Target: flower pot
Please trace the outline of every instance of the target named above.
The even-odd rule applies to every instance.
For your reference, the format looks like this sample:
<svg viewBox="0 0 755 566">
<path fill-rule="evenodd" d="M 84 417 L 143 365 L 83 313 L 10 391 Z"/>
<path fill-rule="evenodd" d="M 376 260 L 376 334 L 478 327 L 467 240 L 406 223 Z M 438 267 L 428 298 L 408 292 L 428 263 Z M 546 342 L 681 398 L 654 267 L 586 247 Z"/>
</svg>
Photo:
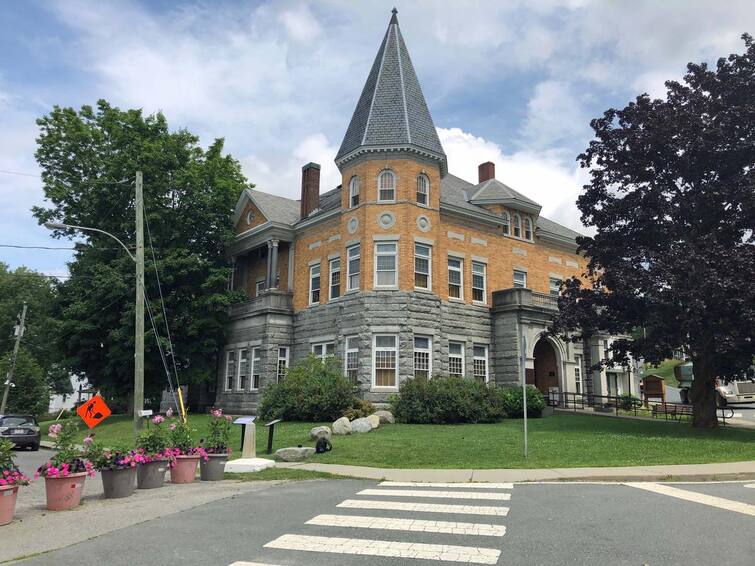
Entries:
<svg viewBox="0 0 755 566">
<path fill-rule="evenodd" d="M 163 486 L 167 466 L 167 462 L 162 460 L 158 460 L 147 463 L 140 463 L 137 467 L 137 489 L 148 489 L 159 488 Z"/>
<path fill-rule="evenodd" d="M 225 465 L 228 459 L 228 454 L 208 454 L 208 461 L 200 460 L 200 479 L 203 481 L 218 481 L 223 480 Z"/>
<path fill-rule="evenodd" d="M 0 526 L 8 524 L 12 522 L 14 515 L 15 508 L 18 490 L 18 486 L 0 486 Z"/>
<path fill-rule="evenodd" d="M 176 458 L 175 465 L 171 469 L 171 482 L 175 484 L 192 483 L 195 479 L 197 467 L 200 457 L 199 455 L 178 455 Z"/>
<path fill-rule="evenodd" d="M 45 477 L 45 483 L 47 503 L 47 509 L 57 511 L 70 509 L 79 506 L 82 495 L 87 472 L 78 472 L 65 477 L 55 478 Z"/>
<path fill-rule="evenodd" d="M 101 473 L 104 495 L 106 499 L 120 498 L 127 497 L 133 494 L 136 488 L 136 473 L 137 471 L 135 467 L 128 467 L 130 468 L 102 470 Z"/>
</svg>

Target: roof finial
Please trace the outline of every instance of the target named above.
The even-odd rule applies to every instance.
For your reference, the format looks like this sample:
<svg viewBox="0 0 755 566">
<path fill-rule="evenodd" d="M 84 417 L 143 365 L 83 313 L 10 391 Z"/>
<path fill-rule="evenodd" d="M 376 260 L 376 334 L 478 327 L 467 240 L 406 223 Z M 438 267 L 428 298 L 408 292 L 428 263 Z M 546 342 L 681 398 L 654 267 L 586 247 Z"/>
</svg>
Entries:
<svg viewBox="0 0 755 566">
<path fill-rule="evenodd" d="M 389 25 L 396 24 L 398 24 L 397 17 L 398 10 L 394 7 L 393 7 L 392 11 L 391 9 L 392 15 Z"/>
</svg>

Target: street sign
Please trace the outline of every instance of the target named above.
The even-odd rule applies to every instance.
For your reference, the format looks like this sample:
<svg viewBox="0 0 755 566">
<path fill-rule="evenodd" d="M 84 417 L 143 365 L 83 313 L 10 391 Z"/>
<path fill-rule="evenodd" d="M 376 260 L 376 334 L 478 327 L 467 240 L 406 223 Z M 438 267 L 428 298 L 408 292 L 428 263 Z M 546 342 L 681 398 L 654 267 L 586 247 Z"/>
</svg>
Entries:
<svg viewBox="0 0 755 566">
<path fill-rule="evenodd" d="M 95 395 L 89 400 L 77 408 L 77 413 L 80 417 L 90 429 L 95 427 L 112 414 L 111 411 L 101 396 Z"/>
</svg>

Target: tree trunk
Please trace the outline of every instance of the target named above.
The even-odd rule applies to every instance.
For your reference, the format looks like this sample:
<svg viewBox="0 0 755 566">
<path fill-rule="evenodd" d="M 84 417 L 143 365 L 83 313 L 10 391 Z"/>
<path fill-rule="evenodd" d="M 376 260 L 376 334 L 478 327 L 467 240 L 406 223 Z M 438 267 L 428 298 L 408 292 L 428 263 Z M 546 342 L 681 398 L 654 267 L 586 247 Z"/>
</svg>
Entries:
<svg viewBox="0 0 755 566">
<path fill-rule="evenodd" d="M 691 393 L 693 409 L 693 428 L 718 428 L 716 389 L 715 382 L 716 377 L 713 360 L 715 354 L 712 344 L 708 342 L 700 348 L 696 348 L 692 357 L 694 378 L 691 388 Z"/>
</svg>

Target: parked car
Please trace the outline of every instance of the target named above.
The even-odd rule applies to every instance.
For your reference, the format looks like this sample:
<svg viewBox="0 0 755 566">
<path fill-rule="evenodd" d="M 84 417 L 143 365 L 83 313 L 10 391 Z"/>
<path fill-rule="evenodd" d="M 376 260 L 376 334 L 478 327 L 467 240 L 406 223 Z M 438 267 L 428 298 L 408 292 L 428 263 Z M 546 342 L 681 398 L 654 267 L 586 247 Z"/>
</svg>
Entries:
<svg viewBox="0 0 755 566">
<path fill-rule="evenodd" d="M 0 438 L 7 439 L 14 443 L 17 447 L 24 448 L 29 447 L 34 451 L 39 449 L 41 437 L 40 429 L 36 420 L 32 415 L 4 415 L 0 417 Z"/>
</svg>

